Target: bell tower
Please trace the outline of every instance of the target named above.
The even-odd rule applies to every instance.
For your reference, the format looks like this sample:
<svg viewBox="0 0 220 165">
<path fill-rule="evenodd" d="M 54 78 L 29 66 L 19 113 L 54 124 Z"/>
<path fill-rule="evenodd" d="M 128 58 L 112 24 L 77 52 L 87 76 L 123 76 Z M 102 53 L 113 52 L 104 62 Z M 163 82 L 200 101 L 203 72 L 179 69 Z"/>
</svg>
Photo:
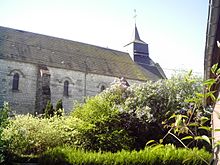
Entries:
<svg viewBox="0 0 220 165">
<path fill-rule="evenodd" d="M 133 41 L 126 45 L 125 46 L 127 49 L 130 55 L 134 62 L 138 63 L 140 65 L 149 65 L 153 64 L 153 61 L 150 59 L 149 54 L 148 44 L 141 40 L 139 34 L 136 24 L 135 22 L 134 35 Z"/>
<path fill-rule="evenodd" d="M 139 34 L 138 29 L 136 25 L 136 19 L 137 15 L 136 14 L 136 10 L 134 10 L 135 14 L 134 17 L 135 19 L 134 34 L 131 42 L 124 46 L 132 59 L 135 63 L 139 65 L 140 68 L 144 70 L 151 80 L 155 81 L 162 78 L 162 79 L 167 77 L 166 76 L 163 70 L 158 63 L 154 63 L 154 61 L 150 58 L 148 44 L 142 40 L 141 39 Z"/>
</svg>

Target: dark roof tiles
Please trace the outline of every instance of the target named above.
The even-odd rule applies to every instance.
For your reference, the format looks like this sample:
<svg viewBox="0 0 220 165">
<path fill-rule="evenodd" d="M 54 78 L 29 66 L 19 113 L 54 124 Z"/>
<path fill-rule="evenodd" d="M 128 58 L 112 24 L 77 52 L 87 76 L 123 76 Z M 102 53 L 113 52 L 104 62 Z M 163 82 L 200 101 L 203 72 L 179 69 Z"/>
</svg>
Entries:
<svg viewBox="0 0 220 165">
<path fill-rule="evenodd" d="M 19 61 L 24 62 L 36 64 L 43 64 L 48 66 L 62 68 L 79 71 L 92 73 L 117 77 L 122 76 L 131 79 L 144 81 L 150 79 L 143 70 L 139 68 L 139 66 L 133 62 L 128 53 L 87 44 L 44 35 L 12 29 L 10 28 L 0 27 L 0 58 Z"/>
</svg>

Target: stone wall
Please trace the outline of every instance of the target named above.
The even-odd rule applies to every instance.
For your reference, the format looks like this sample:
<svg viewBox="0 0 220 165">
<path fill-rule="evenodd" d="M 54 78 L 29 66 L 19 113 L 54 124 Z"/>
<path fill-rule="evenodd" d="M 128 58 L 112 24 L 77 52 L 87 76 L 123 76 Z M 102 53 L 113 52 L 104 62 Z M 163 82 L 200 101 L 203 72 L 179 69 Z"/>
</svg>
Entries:
<svg viewBox="0 0 220 165">
<path fill-rule="evenodd" d="M 0 60 L 0 102 L 7 101 L 9 102 L 13 110 L 17 113 L 42 113 L 45 106 L 48 100 L 52 100 L 51 101 L 54 107 L 59 99 L 62 99 L 65 112 L 69 112 L 73 109 L 73 105 L 74 101 L 84 102 L 85 97 L 93 96 L 101 92 L 102 87 L 108 88 L 113 81 L 114 81 L 115 77 L 93 74 L 87 74 L 83 72 L 64 69 L 45 66 L 41 66 L 32 64 L 4 60 Z M 19 91 L 13 91 L 12 88 L 13 74 L 17 73 L 20 75 L 19 84 Z M 65 80 L 69 82 L 68 89 L 68 94 L 67 97 L 64 93 L 64 84 Z M 140 83 L 139 81 L 132 80 L 128 80 L 129 84 Z"/>
<path fill-rule="evenodd" d="M 48 67 L 49 71 L 51 75 L 50 90 L 51 88 L 51 101 L 54 106 L 59 99 L 62 99 L 63 103 L 63 106 L 66 112 L 71 110 L 73 105 L 73 101 L 76 100 L 81 101 L 83 96 L 83 73 L 79 72 L 75 72 L 70 70 L 56 68 Z M 64 96 L 64 82 L 67 80 L 69 83 L 69 88 L 68 92 L 69 94 L 68 96 Z"/>
<path fill-rule="evenodd" d="M 48 67 L 49 71 L 51 75 L 51 100 L 54 106 L 59 99 L 62 99 L 63 103 L 63 106 L 66 112 L 68 112 L 72 110 L 74 101 L 76 101 L 83 102 L 85 98 L 86 97 L 95 95 L 101 91 L 101 86 L 103 85 L 107 88 L 111 82 L 113 82 L 114 78 L 112 77 L 100 75 L 90 74 L 85 74 L 84 72 L 74 71 L 63 69 Z M 69 95 L 64 97 L 63 93 L 64 89 L 64 81 L 67 81 L 65 80 L 69 81 Z"/>
<path fill-rule="evenodd" d="M 6 101 L 10 103 L 12 110 L 19 114 L 24 113 L 34 113 L 35 109 L 36 88 L 37 72 L 37 68 L 36 66 L 31 64 L 12 61 L 4 60 L 0 59 L 0 102 Z M 12 91 L 13 75 L 16 73 L 20 74 L 19 75 L 19 85 L 18 90 L 14 91 L 13 89 Z"/>
<path fill-rule="evenodd" d="M 74 101 L 84 102 L 84 99 L 87 97 L 93 96 L 101 92 L 101 87 L 103 86 L 107 89 L 111 84 L 114 81 L 115 77 L 93 74 L 86 74 L 83 72 L 69 70 L 58 68 L 48 67 L 51 76 L 50 78 L 51 102 L 55 107 L 57 100 L 62 99 L 65 112 L 69 112 L 73 109 L 73 105 Z M 66 96 L 63 95 L 64 91 L 64 81 L 67 81 L 65 80 L 69 81 L 69 94 L 70 95 Z M 129 84 L 140 83 L 140 81 L 134 80 L 128 80 Z"/>
</svg>

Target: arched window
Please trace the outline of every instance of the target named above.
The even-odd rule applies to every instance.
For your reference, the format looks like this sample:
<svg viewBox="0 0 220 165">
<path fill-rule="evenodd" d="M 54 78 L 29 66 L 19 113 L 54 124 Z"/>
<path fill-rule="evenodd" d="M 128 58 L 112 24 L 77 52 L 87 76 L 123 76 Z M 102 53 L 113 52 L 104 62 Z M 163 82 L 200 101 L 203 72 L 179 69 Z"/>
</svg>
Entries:
<svg viewBox="0 0 220 165">
<path fill-rule="evenodd" d="M 18 90 L 19 84 L 19 74 L 17 73 L 16 72 L 13 76 L 12 89 L 13 90 Z"/>
<path fill-rule="evenodd" d="M 67 81 L 64 81 L 64 96 L 69 96 L 69 81 L 65 80 Z"/>
<path fill-rule="evenodd" d="M 102 85 L 100 90 L 101 92 L 105 90 L 107 88 L 103 85 Z"/>
</svg>

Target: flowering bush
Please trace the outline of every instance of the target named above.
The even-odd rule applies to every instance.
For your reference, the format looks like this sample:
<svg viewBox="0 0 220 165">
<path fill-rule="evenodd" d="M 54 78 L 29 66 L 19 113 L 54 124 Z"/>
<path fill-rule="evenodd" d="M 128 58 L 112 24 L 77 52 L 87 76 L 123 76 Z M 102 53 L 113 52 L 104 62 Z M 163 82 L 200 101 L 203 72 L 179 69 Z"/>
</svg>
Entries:
<svg viewBox="0 0 220 165">
<path fill-rule="evenodd" d="M 147 140 L 153 139 L 158 140 L 162 138 L 168 132 L 167 128 L 164 128 L 164 121 L 167 125 L 167 121 L 174 113 L 178 113 L 192 105 L 186 101 L 194 97 L 202 91 L 201 79 L 190 74 L 178 75 L 168 80 L 162 80 L 155 82 L 149 81 L 140 85 L 135 84 L 131 86 L 127 85 L 119 80 L 114 82 L 112 86 L 93 98 L 88 99 L 86 103 L 78 108 L 73 112 L 73 116 L 79 118 L 92 124 L 94 129 L 90 132 L 86 139 L 89 139 L 95 137 L 95 144 L 101 143 L 97 149 L 103 149 L 103 143 L 110 144 L 109 141 L 114 144 L 119 143 L 119 141 L 114 141 L 114 138 L 111 133 L 115 130 L 121 129 L 125 134 L 121 135 L 126 136 L 131 140 L 129 148 L 138 149 L 143 148 Z M 96 141 L 99 136 L 101 136 L 102 142 Z M 119 144 L 123 144 L 122 140 Z M 108 135 L 108 138 L 103 136 Z"/>
<path fill-rule="evenodd" d="M 68 145 L 73 145 L 77 144 L 80 137 L 78 130 L 77 132 L 77 128 L 82 122 L 78 119 L 70 117 L 56 117 L 56 116 L 49 118 L 38 118 L 31 115 L 16 115 L 15 118 L 11 118 L 7 126 L 2 133 L 2 140 L 8 143 L 7 148 L 8 154 L 19 155 L 39 154 L 48 149 L 48 148 L 52 148 L 57 146 Z"/>
<path fill-rule="evenodd" d="M 201 81 L 202 82 L 201 78 L 192 75 L 192 73 L 187 74 L 183 75 L 182 74 L 174 76 L 170 79 L 162 80 L 155 82 L 148 81 L 148 82 L 141 84 L 135 84 L 131 86 L 124 87 L 120 81 L 116 81 L 109 89 L 107 89 L 98 96 L 105 99 L 110 102 L 111 106 L 116 107 L 122 110 L 129 112 L 134 112 L 141 118 L 145 117 L 148 122 L 157 122 L 161 123 L 165 119 L 175 112 L 189 105 L 185 100 L 195 97 L 196 93 L 201 93 L 203 89 Z"/>
<path fill-rule="evenodd" d="M 89 125 L 89 128 L 83 126 L 83 148 L 98 150 L 106 150 L 115 151 L 123 149 L 138 149 L 143 148 L 148 140 L 153 139 L 160 139 L 165 135 L 167 130 L 163 128 L 162 122 L 166 119 L 170 117 L 173 113 L 182 108 L 185 99 L 193 97 L 194 91 L 199 91 L 198 81 L 191 81 L 192 79 L 191 75 L 180 78 L 174 78 L 170 80 L 163 80 L 156 82 L 152 82 L 150 81 L 143 84 L 130 86 L 126 83 L 120 80 L 114 82 L 112 86 L 93 98 L 88 99 L 86 103 L 76 108 L 72 113 L 73 117 L 79 118 Z"/>
</svg>

